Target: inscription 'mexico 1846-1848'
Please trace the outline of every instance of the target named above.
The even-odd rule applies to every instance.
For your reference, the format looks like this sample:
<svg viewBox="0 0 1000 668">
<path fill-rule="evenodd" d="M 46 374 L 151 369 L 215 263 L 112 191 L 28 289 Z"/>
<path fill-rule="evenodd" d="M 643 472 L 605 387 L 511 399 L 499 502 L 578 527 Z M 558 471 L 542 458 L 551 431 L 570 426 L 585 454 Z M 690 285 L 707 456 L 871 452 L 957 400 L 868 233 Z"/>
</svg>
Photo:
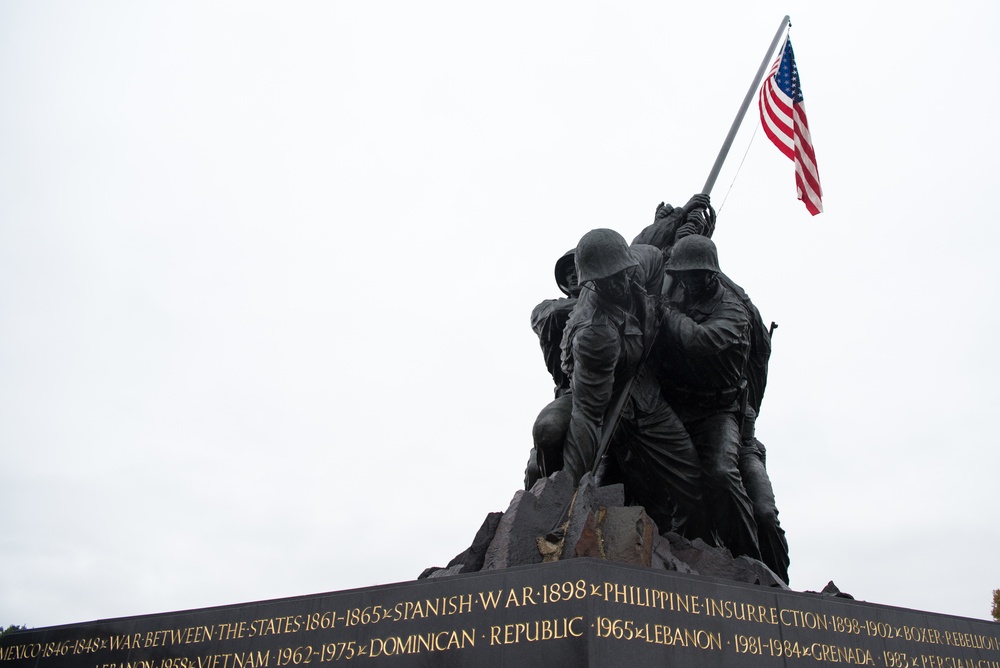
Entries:
<svg viewBox="0 0 1000 668">
<path fill-rule="evenodd" d="M 265 603 L 44 629 L 13 634 L 0 640 L 0 668 L 274 668 L 375 660 L 389 666 L 421 665 L 428 654 L 449 654 L 449 665 L 531 667 L 534 656 L 564 656 L 566 665 L 581 665 L 590 657 L 646 657 L 655 663 L 675 658 L 693 666 L 783 664 L 800 662 L 883 668 L 1000 668 L 1000 633 L 990 624 L 824 598 L 709 582 L 694 578 L 617 567 L 600 562 L 577 560 L 508 573 L 331 594 Z"/>
</svg>

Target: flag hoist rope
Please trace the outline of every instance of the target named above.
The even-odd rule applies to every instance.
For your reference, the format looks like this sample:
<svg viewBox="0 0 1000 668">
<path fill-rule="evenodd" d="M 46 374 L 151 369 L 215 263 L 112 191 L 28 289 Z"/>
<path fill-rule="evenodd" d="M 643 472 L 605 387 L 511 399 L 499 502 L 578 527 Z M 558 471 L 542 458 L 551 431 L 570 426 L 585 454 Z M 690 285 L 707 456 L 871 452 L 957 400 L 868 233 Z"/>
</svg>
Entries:
<svg viewBox="0 0 1000 668">
<path fill-rule="evenodd" d="M 726 158 L 747 110 L 761 82 L 769 64 L 773 53 L 786 29 L 790 24 L 790 18 L 786 15 L 783 19 L 762 61 L 755 78 L 747 93 L 721 149 L 719 154 L 701 193 L 710 194 L 723 164 Z"/>
</svg>

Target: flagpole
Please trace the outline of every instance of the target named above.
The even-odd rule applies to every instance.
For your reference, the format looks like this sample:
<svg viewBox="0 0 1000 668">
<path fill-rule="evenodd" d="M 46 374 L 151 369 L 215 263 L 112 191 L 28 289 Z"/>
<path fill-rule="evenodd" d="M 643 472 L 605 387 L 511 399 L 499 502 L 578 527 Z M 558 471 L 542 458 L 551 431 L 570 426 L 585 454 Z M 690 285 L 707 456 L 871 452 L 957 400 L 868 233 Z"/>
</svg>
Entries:
<svg viewBox="0 0 1000 668">
<path fill-rule="evenodd" d="M 747 110 L 770 62 L 771 56 L 786 28 L 790 23 L 790 18 L 787 14 L 783 19 L 762 61 L 755 78 L 747 93 L 721 149 L 716 161 L 702 191 L 705 194 L 710 194 L 723 164 L 726 158 Z"/>
</svg>

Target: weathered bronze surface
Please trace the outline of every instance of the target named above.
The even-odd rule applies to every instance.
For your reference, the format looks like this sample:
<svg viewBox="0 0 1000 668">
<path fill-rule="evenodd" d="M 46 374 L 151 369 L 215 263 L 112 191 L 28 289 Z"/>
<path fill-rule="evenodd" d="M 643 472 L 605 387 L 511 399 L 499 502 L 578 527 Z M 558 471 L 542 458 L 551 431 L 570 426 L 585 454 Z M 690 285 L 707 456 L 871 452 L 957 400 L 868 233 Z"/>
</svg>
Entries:
<svg viewBox="0 0 1000 668">
<path fill-rule="evenodd" d="M 670 531 L 765 562 L 783 581 L 788 582 L 788 550 L 766 468 L 766 451 L 753 430 L 766 385 L 771 333 L 745 291 L 723 273 L 712 237 L 717 219 L 707 194 L 695 194 L 683 208 L 660 203 L 652 223 L 629 244 L 614 230 L 596 229 L 581 237 L 573 254 L 576 268 L 571 295 L 565 255 L 557 263 L 556 278 L 567 298 L 542 301 L 530 318 L 555 384 L 556 399 L 541 410 L 533 429 L 534 446 L 525 475 L 526 489 L 556 470 L 565 470 L 578 482 L 588 471 L 595 474 L 597 484 L 624 483 L 626 503 L 642 505 L 662 533 Z"/>
</svg>

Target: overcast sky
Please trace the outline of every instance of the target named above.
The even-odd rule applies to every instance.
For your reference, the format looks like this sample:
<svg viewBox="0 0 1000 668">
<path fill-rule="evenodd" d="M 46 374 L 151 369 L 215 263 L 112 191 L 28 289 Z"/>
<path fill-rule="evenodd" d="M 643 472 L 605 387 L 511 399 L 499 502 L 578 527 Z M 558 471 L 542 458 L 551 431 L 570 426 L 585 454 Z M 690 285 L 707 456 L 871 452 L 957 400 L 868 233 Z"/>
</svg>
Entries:
<svg viewBox="0 0 1000 668">
<path fill-rule="evenodd" d="M 792 164 L 765 139 L 752 108 L 713 193 L 721 267 L 750 293 L 766 321 L 777 321 L 769 384 L 758 426 L 791 552 L 792 588 L 818 590 L 831 580 L 861 600 L 984 619 L 1000 579 L 1000 449 L 998 445 L 1000 232 L 992 196 L 997 190 L 1000 4 L 967 0 L 923 6 L 865 2 L 587 2 L 133 2 L 6 0 L 0 7 L 0 624 L 41 626 L 331 591 L 410 580 L 466 548 L 487 513 L 504 509 L 521 484 L 533 420 L 552 390 L 528 316 L 537 301 L 558 296 L 552 265 L 588 229 L 611 226 L 630 239 L 650 222 L 658 201 L 681 204 L 700 189 L 781 18 L 788 13 L 827 209 L 814 219 L 795 198 Z"/>
</svg>

